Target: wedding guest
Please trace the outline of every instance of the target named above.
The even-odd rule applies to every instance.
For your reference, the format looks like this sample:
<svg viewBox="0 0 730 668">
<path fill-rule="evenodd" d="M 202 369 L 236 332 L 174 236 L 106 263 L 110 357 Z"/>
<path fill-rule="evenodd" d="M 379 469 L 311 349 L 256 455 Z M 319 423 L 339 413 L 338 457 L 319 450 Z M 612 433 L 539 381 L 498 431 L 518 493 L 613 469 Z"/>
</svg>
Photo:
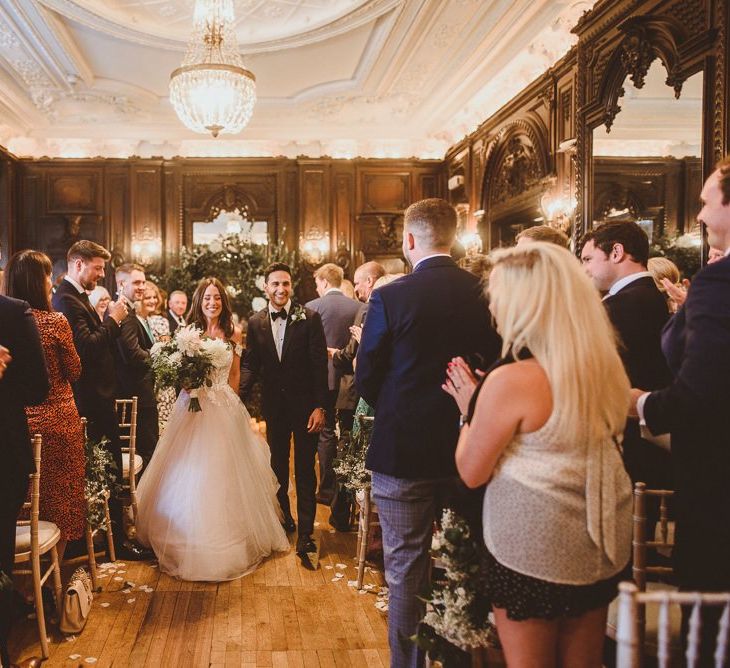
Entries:
<svg viewBox="0 0 730 668">
<path fill-rule="evenodd" d="M 429 555 L 433 523 L 443 503 L 459 486 L 453 457 L 459 430 L 459 410 L 441 390 L 444 367 L 453 356 L 477 352 L 490 362 L 498 356 L 498 338 L 491 325 L 478 278 L 459 268 L 449 254 L 456 236 L 457 218 L 455 209 L 443 199 L 431 198 L 412 204 L 404 214 L 403 251 L 414 272 L 372 292 L 357 357 L 356 385 L 362 398 L 375 409 L 375 420 L 365 467 L 372 471 L 372 493 L 378 507 L 383 536 L 385 571 L 390 593 L 388 632 L 392 666 L 421 666 L 424 653 L 411 641 L 425 608 L 418 597 L 428 583 Z"/>
<path fill-rule="evenodd" d="M 614 334 L 597 293 L 569 251 L 548 243 L 536 242 L 527 246 L 496 251 L 488 290 L 491 310 L 502 338 L 502 354 L 515 360 L 493 370 L 482 384 L 460 436 L 455 461 L 464 483 L 474 488 L 487 483 L 483 507 L 483 533 L 487 552 L 487 596 L 491 602 L 508 666 L 564 665 L 601 667 L 608 603 L 615 597 L 619 580 L 630 556 L 632 489 L 617 447 L 626 420 L 628 380 L 617 352 Z"/>
<path fill-rule="evenodd" d="M 662 330 L 670 316 L 666 303 L 647 268 L 649 249 L 648 237 L 637 223 L 629 221 L 617 221 L 603 224 L 584 235 L 581 256 L 583 267 L 599 293 L 603 294 L 603 304 L 620 341 L 619 353 L 632 386 L 651 390 L 664 387 L 672 378 L 661 349 Z M 623 456 L 626 468 L 633 482 L 645 482 L 650 489 L 673 489 L 670 455 L 667 450 L 641 437 L 638 421 L 632 419 L 627 422 L 623 443 Z M 658 517 L 658 503 L 650 515 Z"/>
<path fill-rule="evenodd" d="M 53 308 L 64 314 L 70 325 L 76 350 L 81 360 L 82 369 L 80 378 L 72 385 L 75 399 L 80 415 L 89 419 L 88 430 L 89 436 L 97 442 L 106 437 L 109 441 L 109 448 L 118 471 L 122 471 L 121 443 L 119 439 L 118 421 L 114 403 L 117 390 L 114 353 L 120 334 L 120 324 L 127 316 L 127 308 L 121 300 L 109 305 L 105 319 L 102 323 L 91 305 L 86 291 L 95 289 L 98 280 L 104 278 L 105 263 L 112 257 L 104 247 L 91 241 L 81 240 L 72 245 L 67 254 L 68 272 L 57 288 L 52 300 Z M 114 538 L 117 557 L 121 559 L 134 560 L 150 558 L 152 554 L 131 541 L 126 541 L 123 529 L 121 499 L 114 493 L 110 499 L 110 509 L 112 520 L 115 525 Z"/>
<path fill-rule="evenodd" d="M 305 568 L 314 569 L 309 555 L 318 551 L 312 536 L 316 511 L 316 482 L 315 463 L 318 435 L 325 423 L 324 406 L 327 400 L 327 351 L 320 314 L 292 303 L 293 286 L 291 269 L 284 263 L 272 263 L 265 271 L 265 291 L 270 303 L 248 320 L 247 351 L 241 362 L 240 396 L 244 401 L 248 399 L 255 380 L 260 377 L 262 384 L 262 412 L 267 424 L 267 438 L 271 452 L 271 466 L 279 482 L 278 498 L 283 517 L 283 525 L 288 534 L 294 532 L 297 528 L 291 513 L 288 492 L 292 434 L 294 438 L 294 463 L 298 519 L 297 555 Z"/>
<path fill-rule="evenodd" d="M 667 303 L 668 310 L 672 313 L 676 312 L 680 305 L 672 298 L 664 284 L 665 280 L 673 286 L 678 289 L 682 288 L 680 271 L 676 264 L 666 257 L 653 257 L 648 259 L 647 268 L 651 274 L 657 288 L 663 295 Z"/>
<path fill-rule="evenodd" d="M 120 335 L 116 342 L 115 355 L 115 369 L 118 381 L 117 398 L 138 398 L 137 409 L 137 436 L 136 441 L 137 453 L 141 455 L 146 464 L 150 460 L 159 437 L 158 411 L 154 388 L 154 375 L 152 371 L 150 351 L 155 341 L 151 327 L 146 316 L 141 316 L 137 310 L 136 303 L 142 301 L 145 293 L 146 280 L 143 267 L 130 263 L 125 263 L 116 268 L 115 276 L 119 298 L 127 303 L 128 315 L 120 323 Z M 146 307 L 140 307 L 146 312 Z"/>
<path fill-rule="evenodd" d="M 344 295 L 351 299 L 356 300 L 357 298 L 355 294 L 354 285 L 352 282 L 347 279 L 343 279 L 341 283 L 340 288 Z"/>
<path fill-rule="evenodd" d="M 684 305 L 666 326 L 662 339 L 662 348 L 673 374 L 673 380 L 662 388 L 649 393 L 642 387 L 632 390 L 632 410 L 654 435 L 669 433 L 671 437 L 673 471 L 676 488 L 674 507 L 676 522 L 676 539 L 673 553 L 675 574 L 681 590 L 730 591 L 730 451 L 728 444 L 730 421 L 727 399 L 730 395 L 730 261 L 727 256 L 730 252 L 730 157 L 726 157 L 705 182 L 701 195 L 702 208 L 697 218 L 706 228 L 710 245 L 724 253 L 723 258 L 703 268 L 694 277 Z M 712 662 L 711 648 L 717 635 L 717 615 L 702 616 L 702 666 Z"/>
<path fill-rule="evenodd" d="M 17 518 L 27 494 L 29 474 L 35 469 L 25 407 L 39 404 L 46 400 L 50 385 L 39 333 L 30 307 L 26 302 L 0 295 L 0 426 L 0 455 L 4 464 L 0 467 L 0 578 L 12 578 L 14 563 Z M 0 665 L 9 666 L 10 662 L 7 643 L 12 619 L 12 588 L 0 587 Z"/>
<path fill-rule="evenodd" d="M 492 262 L 488 255 L 478 253 L 474 253 L 466 256 L 458 263 L 461 268 L 483 280 L 487 280 L 492 267 Z"/>
<path fill-rule="evenodd" d="M 355 318 L 362 309 L 362 304 L 346 296 L 341 289 L 343 278 L 343 269 L 332 263 L 326 263 L 315 271 L 314 280 L 319 297 L 306 303 L 306 307 L 320 314 L 325 334 L 327 347 L 340 349 L 346 344 L 350 336 L 349 328 L 353 325 Z M 336 483 L 333 463 L 337 455 L 337 439 L 335 434 L 336 414 L 336 402 L 339 390 L 341 374 L 334 366 L 332 361 L 328 359 L 328 394 L 325 409 L 325 426 L 320 434 L 318 446 L 319 472 L 319 488 L 316 501 L 329 506 L 334 499 Z"/>
<path fill-rule="evenodd" d="M 102 322 L 105 317 L 107 309 L 111 301 L 111 297 L 105 287 L 98 285 L 89 292 L 89 301 L 99 317 Z"/>
<path fill-rule="evenodd" d="M 518 234 L 516 238 L 516 245 L 519 246 L 535 241 L 542 241 L 552 243 L 561 247 L 568 249 L 570 245 L 570 241 L 567 235 L 557 229 L 547 225 L 537 225 L 525 229 Z"/>
<path fill-rule="evenodd" d="M 169 320 L 160 313 L 160 308 L 163 303 L 159 288 L 154 282 L 146 281 L 143 298 L 137 304 L 137 314 L 143 322 L 145 319 L 152 333 L 155 343 L 163 343 L 171 340 Z M 176 394 L 174 388 L 163 388 L 156 391 L 159 433 L 163 432 L 173 406 L 176 400 Z"/>
<path fill-rule="evenodd" d="M 54 312 L 50 303 L 52 262 L 46 255 L 38 251 L 25 250 L 11 257 L 6 268 L 7 295 L 25 301 L 31 306 L 40 335 L 50 382 L 49 396 L 42 404 L 26 407 L 29 431 L 42 436 L 40 504 L 39 516 L 41 520 L 53 522 L 59 528 L 61 536 L 57 546 L 59 561 L 63 560 L 66 543 L 83 537 L 86 524 L 86 504 L 84 492 L 85 470 L 85 456 L 83 427 L 74 399 L 71 384 L 79 379 L 81 372 L 81 362 L 74 346 L 71 328 L 63 314 Z"/>
<path fill-rule="evenodd" d="M 170 334 L 174 334 L 178 327 L 182 327 L 186 325 L 185 313 L 187 309 L 188 299 L 185 292 L 179 290 L 175 290 L 169 294 L 168 303 L 168 309 L 166 315 L 169 324 Z"/>
</svg>

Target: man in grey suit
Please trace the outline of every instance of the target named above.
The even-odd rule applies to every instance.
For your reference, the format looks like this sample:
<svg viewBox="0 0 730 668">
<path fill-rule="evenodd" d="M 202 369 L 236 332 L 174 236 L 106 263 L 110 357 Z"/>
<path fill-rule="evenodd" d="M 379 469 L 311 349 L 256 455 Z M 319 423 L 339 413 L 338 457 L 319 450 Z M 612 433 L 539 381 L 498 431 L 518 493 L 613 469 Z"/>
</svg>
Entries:
<svg viewBox="0 0 730 668">
<path fill-rule="evenodd" d="M 319 297 L 307 303 L 306 307 L 320 314 L 325 334 L 327 347 L 340 349 L 346 345 L 350 337 L 350 329 L 363 305 L 345 295 L 340 289 L 344 274 L 342 268 L 332 263 L 326 263 L 315 272 L 314 277 Z M 341 374 L 334 368 L 331 358 L 328 362 L 328 401 L 326 407 L 325 426 L 319 437 L 318 450 L 320 477 L 320 482 L 317 501 L 326 505 L 330 504 L 334 497 L 336 482 L 333 466 L 333 462 L 337 454 L 337 440 L 335 434 L 335 409 Z"/>
</svg>

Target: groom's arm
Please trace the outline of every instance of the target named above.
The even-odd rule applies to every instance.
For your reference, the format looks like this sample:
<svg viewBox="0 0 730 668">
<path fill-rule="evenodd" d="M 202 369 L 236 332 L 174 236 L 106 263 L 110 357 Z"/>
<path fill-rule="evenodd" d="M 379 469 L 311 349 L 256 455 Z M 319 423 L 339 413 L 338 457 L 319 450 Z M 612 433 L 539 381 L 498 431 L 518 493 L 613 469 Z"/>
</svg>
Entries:
<svg viewBox="0 0 730 668">
<path fill-rule="evenodd" d="M 260 372 L 261 360 L 258 344 L 258 338 L 255 331 L 256 324 L 253 317 L 248 320 L 248 325 L 246 342 L 247 346 L 245 351 L 241 358 L 241 367 L 239 390 L 239 395 L 244 404 L 249 397 L 252 388 Z"/>
</svg>

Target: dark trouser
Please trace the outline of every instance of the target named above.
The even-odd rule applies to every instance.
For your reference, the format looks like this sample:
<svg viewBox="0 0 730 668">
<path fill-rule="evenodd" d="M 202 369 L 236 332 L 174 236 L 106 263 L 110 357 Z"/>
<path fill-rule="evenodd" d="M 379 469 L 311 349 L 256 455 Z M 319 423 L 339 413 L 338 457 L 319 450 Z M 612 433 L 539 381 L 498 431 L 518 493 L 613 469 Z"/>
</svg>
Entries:
<svg viewBox="0 0 730 668">
<path fill-rule="evenodd" d="M 338 391 L 329 389 L 327 398 L 325 425 L 319 436 L 318 442 L 319 474 L 319 489 L 316 495 L 326 502 L 331 502 L 335 493 L 336 479 L 333 467 L 333 463 L 337 456 L 337 440 L 335 432 L 336 417 L 335 412 L 335 407 Z"/>
<path fill-rule="evenodd" d="M 106 437 L 109 441 L 107 447 L 113 458 L 116 469 L 115 474 L 119 483 L 121 484 L 123 473 L 121 442 L 119 438 L 118 419 L 113 398 L 107 399 L 99 397 L 92 401 L 81 401 L 77 402 L 80 415 L 88 419 L 88 437 L 97 442 Z M 115 493 L 109 500 L 109 508 L 112 521 L 114 525 L 114 544 L 122 544 L 126 538 L 124 531 L 122 501 Z"/>
<path fill-rule="evenodd" d="M 309 415 L 298 415 L 281 414 L 274 417 L 266 416 L 268 442 L 271 454 L 271 466 L 277 478 L 279 485 L 277 496 L 280 506 L 285 517 L 292 515 L 288 495 L 289 483 L 290 439 L 294 435 L 294 464 L 297 504 L 298 538 L 303 539 L 309 538 L 313 532 L 316 509 L 316 485 L 315 458 L 317 450 L 317 433 L 307 433 L 307 422 Z"/>
<path fill-rule="evenodd" d="M 142 457 L 146 466 L 149 462 L 154 452 L 159 436 L 159 418 L 157 404 L 147 406 L 138 406 L 137 431 L 136 450 Z"/>
<path fill-rule="evenodd" d="M 28 478 L 24 476 L 4 476 L 0 483 L 0 569 L 8 578 L 12 577 L 15 550 L 16 521 L 26 497 L 28 486 Z M 0 592 L 0 665 L 10 666 L 7 644 L 12 618 L 12 588 Z"/>
</svg>

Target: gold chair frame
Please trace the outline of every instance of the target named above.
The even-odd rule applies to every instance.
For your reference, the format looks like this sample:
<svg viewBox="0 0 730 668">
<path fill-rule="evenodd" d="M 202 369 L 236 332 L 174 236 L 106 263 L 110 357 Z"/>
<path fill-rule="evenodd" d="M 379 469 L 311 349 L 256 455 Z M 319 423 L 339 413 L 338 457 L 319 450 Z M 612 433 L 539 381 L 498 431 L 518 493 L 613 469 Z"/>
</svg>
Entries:
<svg viewBox="0 0 730 668">
<path fill-rule="evenodd" d="M 117 399 L 114 404 L 119 421 L 120 441 L 126 442 L 127 446 L 122 446 L 123 469 L 122 474 L 122 488 L 128 492 L 132 511 L 133 521 L 136 526 L 138 514 L 136 483 L 136 478 L 143 468 L 137 467 L 136 458 L 136 448 L 138 405 L 138 398 L 134 396 L 130 399 Z M 126 454 L 126 467 L 124 466 L 125 460 Z"/>
<path fill-rule="evenodd" d="M 42 586 L 52 574 L 57 611 L 60 615 L 61 606 L 62 588 L 60 567 L 56 545 L 60 539 L 60 531 L 56 525 L 47 521 L 48 529 L 55 529 L 54 534 L 41 545 L 39 538 L 39 511 L 41 464 L 42 437 L 39 433 L 32 437 L 31 441 L 35 465 L 35 471 L 30 475 L 31 501 L 23 504 L 23 510 L 30 510 L 30 520 L 18 520 L 16 525 L 18 529 L 22 527 L 30 527 L 30 550 L 19 551 L 17 543 L 18 532 L 16 528 L 16 539 L 15 564 L 30 562 L 30 569 L 14 569 L 15 575 L 32 575 L 34 594 L 34 604 L 43 659 L 47 659 L 49 655 L 42 591 Z M 42 574 L 41 570 L 41 556 L 50 552 L 50 565 Z"/>
</svg>

